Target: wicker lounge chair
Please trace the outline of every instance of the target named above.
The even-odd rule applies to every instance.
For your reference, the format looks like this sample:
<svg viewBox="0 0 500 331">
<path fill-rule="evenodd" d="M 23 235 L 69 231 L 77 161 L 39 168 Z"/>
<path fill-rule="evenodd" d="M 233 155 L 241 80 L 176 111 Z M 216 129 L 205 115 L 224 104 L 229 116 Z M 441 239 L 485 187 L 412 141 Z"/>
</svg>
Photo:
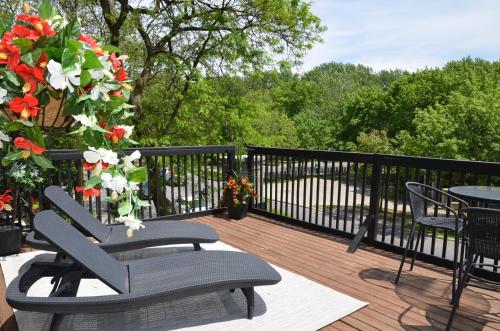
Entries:
<svg viewBox="0 0 500 331">
<path fill-rule="evenodd" d="M 7 302 L 14 308 L 26 311 L 53 313 L 52 326 L 58 326 L 62 316 L 70 314 L 102 313 L 128 311 L 168 300 L 204 294 L 224 290 L 242 289 L 247 301 L 247 318 L 252 319 L 254 306 L 254 286 L 277 284 L 281 279 L 279 273 L 257 256 L 240 252 L 218 251 L 184 252 L 122 263 L 100 248 L 87 240 L 84 235 L 66 222 L 58 215 L 49 209 L 36 214 L 34 224 L 36 229 L 53 245 L 72 259 L 73 263 L 33 262 L 28 270 L 14 279 L 7 288 Z M 118 293 L 113 295 L 76 297 L 81 278 L 98 278 Z M 62 275 L 57 287 L 49 297 L 31 297 L 27 295 L 29 289 L 39 278 Z"/>
<path fill-rule="evenodd" d="M 50 186 L 45 189 L 44 195 L 64 213 L 69 216 L 72 220 L 97 240 L 99 246 L 108 252 L 118 252 L 156 246 L 180 244 L 193 244 L 196 250 L 200 250 L 200 243 L 213 243 L 219 240 L 217 232 L 212 228 L 203 224 L 198 224 L 182 221 L 159 220 L 145 221 L 145 228 L 135 232 L 131 239 L 126 236 L 126 226 L 122 224 L 108 225 L 103 224 L 91 214 L 81 205 L 70 196 L 59 186 Z M 34 230 L 27 235 L 26 241 L 29 245 L 35 248 L 45 250 L 53 251 L 56 249 L 46 241 L 42 239 L 36 238 Z"/>
</svg>

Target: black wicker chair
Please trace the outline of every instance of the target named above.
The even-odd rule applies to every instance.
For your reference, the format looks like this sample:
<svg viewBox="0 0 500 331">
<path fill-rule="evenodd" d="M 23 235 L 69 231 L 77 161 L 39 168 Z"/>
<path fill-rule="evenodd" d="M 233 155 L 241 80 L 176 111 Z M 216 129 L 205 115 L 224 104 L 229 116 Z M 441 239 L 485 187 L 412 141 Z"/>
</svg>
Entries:
<svg viewBox="0 0 500 331">
<path fill-rule="evenodd" d="M 413 255 L 410 268 L 411 271 L 414 265 L 415 259 L 418 253 L 418 246 L 425 227 L 432 228 L 449 230 L 455 232 L 455 238 L 453 268 L 452 301 L 455 295 L 459 252 L 459 235 L 463 226 L 463 220 L 459 217 L 459 213 L 449 206 L 435 200 L 438 197 L 447 197 L 449 202 L 456 201 L 464 206 L 468 206 L 466 202 L 450 194 L 431 186 L 415 182 L 406 182 L 406 187 L 409 195 L 410 203 L 413 219 L 413 223 L 397 275 L 395 281 L 396 285 L 399 281 L 404 263 L 409 250 L 413 251 Z M 439 208 L 443 209 L 447 211 L 446 216 L 439 216 L 435 212 L 433 216 L 428 216 L 427 209 L 429 204 Z M 413 247 L 413 240 L 417 224 L 419 228 L 415 249 Z M 423 247 L 423 239 L 421 245 Z"/>
<path fill-rule="evenodd" d="M 480 278 L 472 274 L 474 268 L 478 266 L 487 267 L 498 267 L 489 263 L 478 263 L 479 256 L 494 261 L 500 259 L 500 210 L 494 209 L 472 207 L 462 210 L 466 216 L 465 230 L 464 228 L 465 236 L 466 256 L 462 274 L 453 304 L 452 310 L 450 314 L 446 330 L 450 330 L 458 307 L 461 295 L 470 278 L 481 280 L 484 285 L 479 284 L 476 286 L 486 288 L 492 290 L 499 290 L 500 283 Z"/>
</svg>

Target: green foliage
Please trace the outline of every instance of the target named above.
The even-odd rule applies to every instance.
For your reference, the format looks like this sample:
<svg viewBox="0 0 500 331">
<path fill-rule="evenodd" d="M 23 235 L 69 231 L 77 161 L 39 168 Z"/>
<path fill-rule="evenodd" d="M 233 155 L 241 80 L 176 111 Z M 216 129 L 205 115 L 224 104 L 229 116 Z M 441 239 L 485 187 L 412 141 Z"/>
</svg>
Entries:
<svg viewBox="0 0 500 331">
<path fill-rule="evenodd" d="M 357 144 L 355 148 L 356 151 L 363 152 L 371 153 L 390 154 L 394 152 L 394 151 L 389 138 L 388 137 L 386 131 L 373 130 L 369 133 L 361 132 L 360 133 L 357 138 Z"/>
</svg>

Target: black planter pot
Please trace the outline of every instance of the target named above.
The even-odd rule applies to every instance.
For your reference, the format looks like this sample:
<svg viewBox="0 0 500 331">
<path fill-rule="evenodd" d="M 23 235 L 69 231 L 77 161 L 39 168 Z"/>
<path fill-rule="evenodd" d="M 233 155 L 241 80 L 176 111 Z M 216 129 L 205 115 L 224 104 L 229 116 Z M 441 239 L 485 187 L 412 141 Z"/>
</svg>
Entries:
<svg viewBox="0 0 500 331">
<path fill-rule="evenodd" d="M 241 203 L 237 205 L 234 205 L 230 195 L 226 193 L 225 200 L 225 204 L 227 208 L 229 218 L 232 219 L 239 220 L 246 217 L 248 210 L 248 202 L 247 200 L 245 204 Z"/>
<path fill-rule="evenodd" d="M 0 225 L 0 256 L 3 256 L 17 253 L 20 251 L 22 240 L 22 228 L 17 225 Z"/>
</svg>

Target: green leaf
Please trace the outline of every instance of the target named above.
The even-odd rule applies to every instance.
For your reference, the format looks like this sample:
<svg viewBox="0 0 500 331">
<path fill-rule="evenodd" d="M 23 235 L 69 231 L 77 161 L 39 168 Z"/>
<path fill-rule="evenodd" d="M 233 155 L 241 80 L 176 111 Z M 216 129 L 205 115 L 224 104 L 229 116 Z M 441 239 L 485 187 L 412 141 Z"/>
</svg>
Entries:
<svg viewBox="0 0 500 331">
<path fill-rule="evenodd" d="M 128 215 L 131 212 L 132 208 L 132 207 L 128 200 L 124 200 L 126 201 L 121 202 L 118 207 L 118 212 L 120 216 Z"/>
<path fill-rule="evenodd" d="M 86 50 L 84 54 L 85 61 L 83 65 L 84 68 L 91 69 L 102 69 L 103 67 L 102 63 L 99 60 L 96 54 L 91 50 Z"/>
<path fill-rule="evenodd" d="M 147 171 L 145 167 L 138 167 L 127 174 L 127 179 L 131 182 L 137 183 L 141 183 L 147 180 Z"/>
<path fill-rule="evenodd" d="M 45 157 L 41 155 L 36 155 L 38 154 L 31 153 L 31 155 L 35 163 L 43 169 L 50 169 L 54 168 L 54 167 L 51 161 Z"/>
<path fill-rule="evenodd" d="M 4 158 L 3 157 L 1 163 L 3 167 L 7 166 L 13 162 L 13 161 L 21 159 L 23 156 L 23 151 L 18 151 L 20 152 L 12 152 L 8 153 Z"/>
<path fill-rule="evenodd" d="M 29 127 L 33 127 L 34 123 L 33 125 L 33 122 L 25 120 L 18 119 L 18 120 L 15 121 L 19 123 L 20 123 L 25 126 Z"/>
<path fill-rule="evenodd" d="M 50 1 L 46 0 L 43 0 L 40 5 L 38 11 L 39 16 L 43 19 L 48 20 L 52 18 L 58 14 L 56 8 L 52 6 Z"/>
<path fill-rule="evenodd" d="M 81 28 L 80 24 L 77 19 L 73 19 L 68 23 L 64 29 L 63 35 L 64 35 L 67 37 L 74 38 L 78 38 L 81 33 Z"/>
<path fill-rule="evenodd" d="M 42 53 L 42 49 L 38 48 L 34 49 L 32 53 L 30 54 L 32 54 L 33 66 L 37 63 Z"/>
<path fill-rule="evenodd" d="M 89 72 L 88 70 L 83 70 L 80 76 L 80 84 L 83 88 L 84 87 L 91 83 L 92 77 Z"/>
<path fill-rule="evenodd" d="M 18 79 L 16 74 L 6 69 L 5 74 L 8 80 L 16 86 L 20 86 L 21 84 Z"/>
<path fill-rule="evenodd" d="M 83 48 L 82 44 L 79 41 L 70 39 L 66 41 L 66 44 L 67 48 L 71 50 L 72 52 L 77 53 Z"/>
<path fill-rule="evenodd" d="M 14 132 L 22 129 L 23 127 L 24 126 L 20 123 L 14 122 L 10 122 L 6 124 L 5 129 L 9 132 Z"/>
<path fill-rule="evenodd" d="M 91 129 L 95 131 L 107 134 L 110 133 L 110 132 L 104 129 L 98 125 L 93 125 L 89 127 L 91 128 Z"/>
<path fill-rule="evenodd" d="M 76 69 L 76 65 L 78 61 L 78 53 L 72 51 L 68 48 L 65 48 L 62 54 L 62 64 L 63 70 L 72 70 Z"/>
<path fill-rule="evenodd" d="M 107 52 L 114 53 L 112 52 L 116 53 L 121 52 L 120 48 L 117 47 L 112 45 L 105 45 L 101 48 L 105 51 L 109 51 Z"/>
<path fill-rule="evenodd" d="M 58 60 L 61 58 L 62 54 L 62 49 L 55 47 L 50 46 L 50 47 L 45 48 L 45 51 L 48 57 L 48 58 Z"/>
<path fill-rule="evenodd" d="M 71 115 L 80 113 L 81 109 L 80 105 L 77 104 L 76 99 L 77 101 L 77 97 L 76 95 L 66 100 L 64 104 L 63 115 L 65 116 L 69 116 Z"/>
<path fill-rule="evenodd" d="M 29 139 L 38 145 L 42 147 L 45 147 L 45 143 L 43 134 L 38 124 L 31 124 L 31 127 L 24 127 L 24 131 L 28 139 Z"/>
<path fill-rule="evenodd" d="M 22 53 L 28 52 L 31 51 L 31 48 L 33 44 L 33 41 L 28 39 L 21 38 L 17 38 L 13 40 L 13 44 L 19 47 Z"/>
<path fill-rule="evenodd" d="M 85 182 L 85 189 L 90 189 L 101 183 L 102 183 L 102 179 L 98 176 L 93 176 Z"/>
<path fill-rule="evenodd" d="M 21 57 L 22 62 L 23 62 L 29 66 L 34 67 L 35 65 L 34 61 L 33 60 L 32 53 L 29 52 L 24 54 Z"/>
</svg>

